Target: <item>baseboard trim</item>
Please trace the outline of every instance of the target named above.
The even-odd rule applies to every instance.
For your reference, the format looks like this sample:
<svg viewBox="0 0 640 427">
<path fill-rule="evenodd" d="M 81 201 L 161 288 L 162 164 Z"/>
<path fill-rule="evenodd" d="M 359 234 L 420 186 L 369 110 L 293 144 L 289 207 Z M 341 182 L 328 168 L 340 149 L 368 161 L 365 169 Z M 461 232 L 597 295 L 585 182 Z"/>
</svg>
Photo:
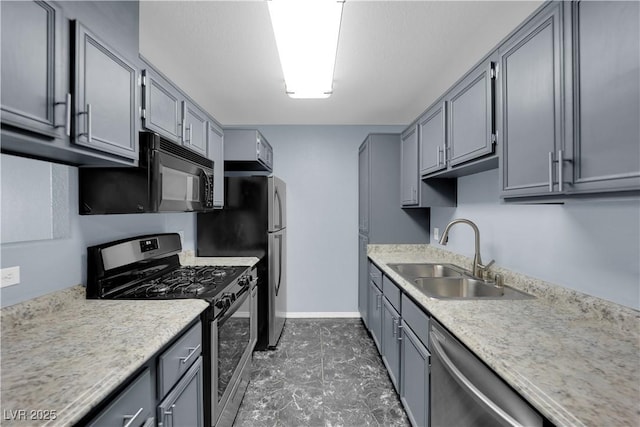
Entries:
<svg viewBox="0 0 640 427">
<path fill-rule="evenodd" d="M 286 318 L 360 318 L 360 312 L 287 312 Z"/>
</svg>

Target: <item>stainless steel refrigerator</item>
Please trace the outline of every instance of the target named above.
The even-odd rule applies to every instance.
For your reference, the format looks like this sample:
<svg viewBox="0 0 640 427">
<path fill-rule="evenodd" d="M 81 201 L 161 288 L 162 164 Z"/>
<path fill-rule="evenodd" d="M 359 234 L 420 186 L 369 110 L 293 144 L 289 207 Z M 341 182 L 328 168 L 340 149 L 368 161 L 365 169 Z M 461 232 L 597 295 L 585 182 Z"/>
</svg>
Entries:
<svg viewBox="0 0 640 427">
<path fill-rule="evenodd" d="M 286 311 L 286 183 L 275 176 L 235 176 L 225 178 L 225 204 L 224 209 L 197 215 L 197 256 L 255 256 L 261 259 L 258 265 L 258 341 L 255 349 L 261 350 L 276 347 L 285 323 Z"/>
</svg>

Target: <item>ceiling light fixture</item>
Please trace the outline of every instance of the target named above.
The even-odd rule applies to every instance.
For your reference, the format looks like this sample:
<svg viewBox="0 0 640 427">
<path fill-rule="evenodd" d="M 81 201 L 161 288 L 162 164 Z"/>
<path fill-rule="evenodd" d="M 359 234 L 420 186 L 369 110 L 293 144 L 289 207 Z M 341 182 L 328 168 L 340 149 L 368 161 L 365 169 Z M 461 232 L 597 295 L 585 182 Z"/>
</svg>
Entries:
<svg viewBox="0 0 640 427">
<path fill-rule="evenodd" d="M 327 98 L 331 95 L 333 88 L 333 76 L 344 0 L 269 0 L 268 5 L 286 86 L 286 93 L 292 98 Z"/>
</svg>

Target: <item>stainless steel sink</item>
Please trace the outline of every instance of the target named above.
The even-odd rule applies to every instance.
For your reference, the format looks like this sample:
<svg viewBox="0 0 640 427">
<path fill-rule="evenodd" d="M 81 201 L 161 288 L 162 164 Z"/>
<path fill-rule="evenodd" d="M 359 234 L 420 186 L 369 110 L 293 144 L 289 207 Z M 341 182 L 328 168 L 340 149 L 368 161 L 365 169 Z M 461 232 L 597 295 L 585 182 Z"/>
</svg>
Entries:
<svg viewBox="0 0 640 427">
<path fill-rule="evenodd" d="M 439 299 L 524 299 L 535 298 L 528 294 L 506 286 L 495 286 L 493 283 L 467 277 L 448 277 L 444 278 L 417 278 L 412 281 L 420 291 L 429 297 Z"/>
<path fill-rule="evenodd" d="M 414 278 L 430 277 L 459 277 L 464 275 L 465 271 L 459 267 L 449 264 L 423 263 L 407 263 L 405 264 L 388 264 L 388 266 L 402 276 L 410 280 Z"/>
</svg>

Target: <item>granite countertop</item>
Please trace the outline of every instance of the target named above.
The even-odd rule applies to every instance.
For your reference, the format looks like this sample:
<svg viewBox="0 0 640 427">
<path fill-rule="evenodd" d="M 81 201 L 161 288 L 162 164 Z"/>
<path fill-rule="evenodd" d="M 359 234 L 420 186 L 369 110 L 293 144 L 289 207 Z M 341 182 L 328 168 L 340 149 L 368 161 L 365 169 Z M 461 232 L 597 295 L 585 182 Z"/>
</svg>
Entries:
<svg viewBox="0 0 640 427">
<path fill-rule="evenodd" d="M 369 245 L 368 257 L 386 274 L 545 416 L 557 426 L 640 426 L 640 313 L 635 310 L 521 275 L 499 267 L 491 269 L 502 274 L 507 285 L 535 295 L 537 299 L 519 300 L 440 300 L 428 298 L 409 282 L 388 267 L 386 263 L 413 262 L 432 262 L 451 263 L 470 269 L 471 259 L 428 245 Z"/>
<path fill-rule="evenodd" d="M 34 425 L 67 426 L 77 422 L 166 345 L 209 306 L 205 301 L 193 299 L 157 300 L 86 300 L 84 287 L 80 285 L 1 309 L 1 373 L 0 390 L 3 415 L 0 421 L 2 425 L 30 426 Z M 258 258 L 197 258 L 188 252 L 181 255 L 182 265 L 218 265 L 253 266 L 258 262 Z M 32 420 L 29 411 L 55 411 L 55 420 Z M 11 411 L 26 410 L 26 420 L 11 420 Z"/>
</svg>

